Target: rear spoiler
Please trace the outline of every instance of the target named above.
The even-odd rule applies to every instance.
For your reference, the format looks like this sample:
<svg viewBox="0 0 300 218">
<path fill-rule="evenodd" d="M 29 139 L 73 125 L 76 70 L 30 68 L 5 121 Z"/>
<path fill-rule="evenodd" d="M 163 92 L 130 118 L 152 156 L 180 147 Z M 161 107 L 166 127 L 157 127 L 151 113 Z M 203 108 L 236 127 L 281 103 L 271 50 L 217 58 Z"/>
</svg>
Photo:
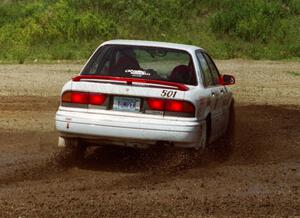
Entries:
<svg viewBox="0 0 300 218">
<path fill-rule="evenodd" d="M 174 82 L 164 81 L 156 80 L 152 80 L 137 78 L 116 77 L 110 76 L 105 76 L 87 75 L 78 75 L 80 76 L 73 77 L 71 81 L 78 82 L 82 79 L 104 80 L 119 81 L 127 82 L 127 84 L 131 84 L 134 82 L 139 83 L 156 84 L 170 86 L 175 87 L 179 90 L 182 91 L 186 91 L 190 89 L 186 86 L 186 85 Z"/>
</svg>

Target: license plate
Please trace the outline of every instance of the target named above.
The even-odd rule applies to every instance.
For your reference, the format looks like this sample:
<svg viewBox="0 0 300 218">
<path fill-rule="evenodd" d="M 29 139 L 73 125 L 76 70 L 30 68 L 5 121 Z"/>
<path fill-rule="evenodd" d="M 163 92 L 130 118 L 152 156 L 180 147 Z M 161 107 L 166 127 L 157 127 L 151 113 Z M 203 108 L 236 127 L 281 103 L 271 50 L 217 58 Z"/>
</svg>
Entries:
<svg viewBox="0 0 300 218">
<path fill-rule="evenodd" d="M 141 100 L 138 98 L 123 97 L 115 96 L 113 102 L 113 110 L 121 111 L 134 112 L 139 112 L 140 110 L 140 104 Z"/>
</svg>

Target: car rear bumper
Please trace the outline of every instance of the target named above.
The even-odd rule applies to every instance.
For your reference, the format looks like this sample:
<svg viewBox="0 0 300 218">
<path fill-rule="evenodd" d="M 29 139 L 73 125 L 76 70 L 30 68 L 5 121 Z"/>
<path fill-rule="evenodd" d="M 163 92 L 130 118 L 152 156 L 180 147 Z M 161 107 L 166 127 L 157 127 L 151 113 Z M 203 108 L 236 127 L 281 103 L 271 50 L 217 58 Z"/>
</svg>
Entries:
<svg viewBox="0 0 300 218">
<path fill-rule="evenodd" d="M 79 112 L 63 110 L 58 110 L 56 114 L 56 128 L 60 133 L 61 136 L 66 137 L 74 137 L 101 141 L 107 139 L 113 141 L 125 142 L 128 141 L 138 141 L 150 143 L 155 143 L 159 141 L 173 143 L 174 145 L 186 147 L 194 147 L 194 145 L 199 139 L 201 128 L 201 122 L 200 122 L 194 118 L 176 119 L 172 118 L 169 119 L 165 117 L 158 118 L 154 116 L 135 116 L 129 113 L 112 113 L 106 112 L 102 114 L 97 113 Z"/>
</svg>

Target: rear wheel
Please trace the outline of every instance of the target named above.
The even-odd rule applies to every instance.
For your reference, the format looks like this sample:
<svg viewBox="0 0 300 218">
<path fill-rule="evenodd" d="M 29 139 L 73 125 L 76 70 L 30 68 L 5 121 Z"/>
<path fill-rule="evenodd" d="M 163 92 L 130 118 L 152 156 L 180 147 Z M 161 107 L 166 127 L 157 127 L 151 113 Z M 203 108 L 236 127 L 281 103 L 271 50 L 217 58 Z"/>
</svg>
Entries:
<svg viewBox="0 0 300 218">
<path fill-rule="evenodd" d="M 180 157 L 179 157 L 181 161 L 178 167 L 183 168 L 190 168 L 195 166 L 201 163 L 202 156 L 208 143 L 208 139 L 209 135 L 208 129 L 210 124 L 209 123 L 209 119 L 206 119 L 201 126 L 199 141 L 197 143 L 193 148 L 186 148 L 182 150 L 179 150 Z"/>
<path fill-rule="evenodd" d="M 65 146 L 61 152 L 59 154 L 57 158 L 58 158 L 58 162 L 62 165 L 66 166 L 75 165 L 82 162 L 84 159 L 85 153 L 87 146 L 77 139 L 73 139 L 65 138 Z"/>
<path fill-rule="evenodd" d="M 67 139 L 66 142 L 66 151 L 68 151 L 74 157 L 75 161 L 78 160 L 80 160 L 79 161 L 83 159 L 85 154 L 86 148 L 86 147 L 80 140 L 74 139 Z"/>
<path fill-rule="evenodd" d="M 203 153 L 204 152 L 208 142 L 209 133 L 208 130 L 210 124 L 209 123 L 209 119 L 206 119 L 205 122 L 203 122 L 200 128 L 200 136 L 199 140 L 196 145 L 192 148 L 188 148 L 184 149 L 184 158 L 182 162 L 185 165 L 195 165 L 200 159 Z"/>
<path fill-rule="evenodd" d="M 208 125 L 208 121 L 206 118 L 206 120 L 201 126 L 200 138 L 198 144 L 194 147 L 199 150 L 204 151 L 205 147 L 206 149 L 208 138 L 208 129 L 209 123 Z"/>
<path fill-rule="evenodd" d="M 229 109 L 229 116 L 227 125 L 225 133 L 223 139 L 224 139 L 226 144 L 232 144 L 234 142 L 235 134 L 235 112 L 234 103 L 232 102 Z"/>
<path fill-rule="evenodd" d="M 229 114 L 228 121 L 224 135 L 217 140 L 216 142 L 212 143 L 210 147 L 215 154 L 217 156 L 221 159 L 226 160 L 230 157 L 233 151 L 235 144 L 235 114 L 234 103 L 232 102 L 229 109 Z"/>
</svg>

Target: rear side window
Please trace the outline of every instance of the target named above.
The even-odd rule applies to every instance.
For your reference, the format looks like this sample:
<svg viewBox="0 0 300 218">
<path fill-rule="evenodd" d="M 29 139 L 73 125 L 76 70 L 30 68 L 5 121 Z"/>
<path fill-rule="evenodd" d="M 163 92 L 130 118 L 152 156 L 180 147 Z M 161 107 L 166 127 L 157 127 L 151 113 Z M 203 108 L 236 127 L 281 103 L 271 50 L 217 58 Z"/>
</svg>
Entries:
<svg viewBox="0 0 300 218">
<path fill-rule="evenodd" d="M 201 52 L 196 52 L 197 59 L 198 59 L 201 70 L 203 80 L 203 84 L 205 87 L 212 86 L 214 85 L 212 76 L 210 70 L 210 69 L 206 61 L 206 60 Z"/>
<path fill-rule="evenodd" d="M 219 78 L 220 76 L 218 71 L 214 63 L 210 57 L 205 53 L 203 53 L 204 56 L 207 62 L 210 69 L 212 75 L 213 83 L 214 85 L 218 85 L 219 83 Z"/>
<path fill-rule="evenodd" d="M 139 78 L 175 82 L 190 85 L 197 85 L 193 61 L 189 53 L 185 51 L 181 50 L 157 47 L 134 46 L 130 45 L 107 45 L 101 47 L 93 56 L 81 73 L 83 75 L 94 75 L 131 78 Z"/>
</svg>

